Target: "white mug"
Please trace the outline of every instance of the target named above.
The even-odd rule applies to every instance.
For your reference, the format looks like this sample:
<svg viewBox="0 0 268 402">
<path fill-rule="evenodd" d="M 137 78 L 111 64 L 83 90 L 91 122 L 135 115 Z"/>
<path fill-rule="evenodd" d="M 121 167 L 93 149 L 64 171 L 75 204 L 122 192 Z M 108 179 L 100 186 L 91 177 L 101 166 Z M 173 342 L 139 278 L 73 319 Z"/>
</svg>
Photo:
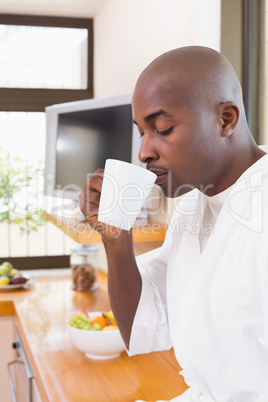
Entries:
<svg viewBox="0 0 268 402">
<path fill-rule="evenodd" d="M 105 165 L 98 216 L 98 220 L 101 222 L 121 229 L 128 230 L 132 227 L 142 207 L 152 188 L 157 176 L 152 172 L 136 165 L 122 161 L 111 159 L 107 159 Z"/>
</svg>

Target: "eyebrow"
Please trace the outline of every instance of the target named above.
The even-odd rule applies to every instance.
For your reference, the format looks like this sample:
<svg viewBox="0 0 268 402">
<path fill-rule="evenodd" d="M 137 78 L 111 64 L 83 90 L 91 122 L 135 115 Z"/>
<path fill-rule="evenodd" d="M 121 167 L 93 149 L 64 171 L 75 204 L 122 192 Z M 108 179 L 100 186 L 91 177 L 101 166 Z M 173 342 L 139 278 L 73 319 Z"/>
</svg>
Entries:
<svg viewBox="0 0 268 402">
<path fill-rule="evenodd" d="M 150 114 L 144 118 L 144 122 L 148 123 L 149 122 L 156 118 L 157 117 L 161 115 L 165 116 L 166 117 L 173 117 L 165 111 L 161 109 L 155 112 Z M 133 122 L 136 125 L 138 125 L 135 121 L 134 119 Z"/>
</svg>

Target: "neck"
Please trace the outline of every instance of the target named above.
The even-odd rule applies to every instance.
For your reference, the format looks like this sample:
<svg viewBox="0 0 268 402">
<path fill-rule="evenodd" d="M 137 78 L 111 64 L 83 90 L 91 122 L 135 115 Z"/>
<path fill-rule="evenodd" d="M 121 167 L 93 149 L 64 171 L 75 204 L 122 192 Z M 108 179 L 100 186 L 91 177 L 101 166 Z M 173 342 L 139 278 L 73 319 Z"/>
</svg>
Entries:
<svg viewBox="0 0 268 402">
<path fill-rule="evenodd" d="M 226 163 L 224 171 L 220 180 L 211 187 L 205 192 L 206 195 L 211 196 L 215 195 L 223 191 L 233 185 L 246 170 L 255 163 L 266 154 L 266 153 L 259 148 L 254 142 L 253 146 L 249 147 L 241 148 L 235 152 L 232 159 L 228 163 L 228 167 L 226 170 Z"/>
</svg>

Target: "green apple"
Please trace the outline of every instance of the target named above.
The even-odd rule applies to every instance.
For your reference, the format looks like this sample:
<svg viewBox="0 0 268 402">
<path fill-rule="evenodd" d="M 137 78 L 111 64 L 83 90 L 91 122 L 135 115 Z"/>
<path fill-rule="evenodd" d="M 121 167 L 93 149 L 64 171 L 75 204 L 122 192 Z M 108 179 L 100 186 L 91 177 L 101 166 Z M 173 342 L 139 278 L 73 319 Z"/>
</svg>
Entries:
<svg viewBox="0 0 268 402">
<path fill-rule="evenodd" d="M 0 275 L 7 274 L 9 274 L 11 271 L 13 267 L 13 265 L 12 264 L 8 262 L 5 262 L 1 264 L 0 267 Z"/>
<path fill-rule="evenodd" d="M 18 269 L 12 268 L 9 275 L 12 277 L 18 273 L 20 271 L 16 270 Z"/>
</svg>

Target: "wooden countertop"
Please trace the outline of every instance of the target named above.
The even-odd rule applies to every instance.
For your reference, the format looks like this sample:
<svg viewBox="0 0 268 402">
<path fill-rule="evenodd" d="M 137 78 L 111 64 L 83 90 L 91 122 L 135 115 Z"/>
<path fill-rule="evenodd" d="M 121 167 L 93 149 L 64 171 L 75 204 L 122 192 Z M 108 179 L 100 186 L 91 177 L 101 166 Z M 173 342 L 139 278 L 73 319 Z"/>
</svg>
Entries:
<svg viewBox="0 0 268 402">
<path fill-rule="evenodd" d="M 61 210 L 58 210 L 57 213 L 49 213 L 44 211 L 43 214 L 44 218 L 56 226 L 78 243 L 83 244 L 102 243 L 101 235 L 92 229 L 88 223 L 84 221 L 80 221 L 75 217 L 66 216 Z M 134 242 L 146 242 L 159 241 L 163 242 L 166 233 L 167 227 L 157 222 L 145 222 L 140 224 L 136 223 L 132 229 Z"/>
<path fill-rule="evenodd" d="M 76 292 L 71 289 L 71 282 L 70 275 L 46 276 L 38 276 L 33 289 L 29 290 L 23 289 L 11 291 L 1 291 L 0 296 L 0 315 L 14 315 L 31 365 L 36 378 L 36 382 L 43 402 L 50 401 L 55 402 L 72 401 L 105 402 L 109 401 L 120 402 L 133 402 L 139 399 L 154 402 L 161 399 L 168 400 L 182 393 L 187 387 L 183 379 L 179 374 L 180 368 L 174 357 L 172 350 L 129 357 L 125 351 L 116 359 L 100 361 L 90 359 L 72 345 L 69 339 L 66 324 L 71 314 L 79 310 L 93 311 L 110 309 L 107 291 L 107 279 L 106 274 L 100 273 L 98 279 L 99 289 L 91 293 Z"/>
</svg>

